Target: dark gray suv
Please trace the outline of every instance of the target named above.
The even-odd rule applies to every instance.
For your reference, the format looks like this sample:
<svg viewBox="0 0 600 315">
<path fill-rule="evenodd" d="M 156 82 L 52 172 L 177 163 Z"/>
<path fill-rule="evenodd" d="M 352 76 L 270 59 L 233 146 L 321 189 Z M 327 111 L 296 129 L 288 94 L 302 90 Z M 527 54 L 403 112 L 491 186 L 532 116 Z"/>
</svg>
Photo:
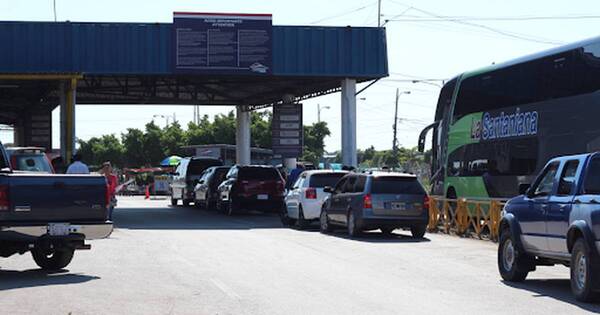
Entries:
<svg viewBox="0 0 600 315">
<path fill-rule="evenodd" d="M 380 229 L 384 234 L 388 235 L 398 228 L 410 228 L 413 237 L 422 238 L 425 234 L 428 221 L 429 199 L 424 189 L 415 176 L 410 174 L 394 173 L 378 173 L 364 174 L 352 173 L 343 177 L 334 188 L 325 186 L 325 191 L 332 194 L 324 203 L 320 217 L 320 226 L 321 232 L 330 232 L 337 226 L 347 227 L 348 236 L 355 236 L 366 230 Z"/>
</svg>

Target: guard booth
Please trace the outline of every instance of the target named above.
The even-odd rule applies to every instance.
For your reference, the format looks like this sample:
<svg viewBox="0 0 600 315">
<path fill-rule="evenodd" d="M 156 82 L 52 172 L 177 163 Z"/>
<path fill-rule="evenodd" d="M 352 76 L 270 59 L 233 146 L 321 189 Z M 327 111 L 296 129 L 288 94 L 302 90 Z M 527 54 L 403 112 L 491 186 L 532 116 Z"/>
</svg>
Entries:
<svg viewBox="0 0 600 315">
<path fill-rule="evenodd" d="M 302 100 L 341 91 L 342 153 L 344 164 L 356 166 L 356 83 L 373 82 L 388 75 L 385 28 L 367 27 L 272 26 L 270 14 L 174 13 L 173 23 L 103 23 L 45 22 L 0 22 L 0 40 L 4 43 L 0 58 L 0 123 L 12 125 L 15 130 L 15 145 L 51 147 L 51 111 L 61 106 L 61 154 L 69 159 L 75 148 L 75 107 L 110 104 L 203 105 L 231 105 L 236 107 L 236 162 L 242 164 L 251 163 L 249 111 L 260 108 L 299 104 Z M 301 147 L 302 135 L 294 132 L 277 133 L 273 136 L 283 139 L 275 149 L 274 155 L 286 155 L 290 146 Z"/>
</svg>

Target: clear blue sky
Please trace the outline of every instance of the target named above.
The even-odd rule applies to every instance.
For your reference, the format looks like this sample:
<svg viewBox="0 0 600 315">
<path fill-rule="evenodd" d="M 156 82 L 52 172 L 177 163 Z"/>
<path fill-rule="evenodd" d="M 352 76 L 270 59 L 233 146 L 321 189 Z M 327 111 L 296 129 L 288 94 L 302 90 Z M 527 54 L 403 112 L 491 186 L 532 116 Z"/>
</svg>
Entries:
<svg viewBox="0 0 600 315">
<path fill-rule="evenodd" d="M 432 78 L 447 79 L 462 72 L 550 48 L 556 45 L 522 40 L 487 31 L 483 28 L 454 23 L 427 20 L 419 21 L 390 22 L 387 26 L 388 51 L 391 76 L 364 92 L 358 102 L 358 148 L 365 148 L 373 144 L 377 149 L 391 148 L 395 88 L 412 91 L 410 95 L 402 95 L 400 99 L 400 117 L 405 118 L 400 124 L 399 140 L 402 146 L 415 146 L 420 129 L 432 120 L 439 88 L 430 85 L 396 81 L 414 78 Z M 353 0 L 256 1 L 228 0 L 211 1 L 175 0 L 108 0 L 98 1 L 56 0 L 58 20 L 122 22 L 172 22 L 172 11 L 272 13 L 275 25 L 332 25 L 375 26 L 377 22 L 377 1 Z M 593 15 L 600 15 L 600 7 L 597 1 L 517 0 L 494 1 L 460 0 L 451 1 L 435 0 L 383 0 L 382 11 L 384 20 L 403 13 L 400 19 L 413 19 L 427 17 L 427 13 L 448 16 L 489 17 Z M 156 114 L 174 114 L 185 125 L 192 119 L 193 107 L 177 106 L 78 106 L 77 111 L 77 136 L 84 139 L 110 132 L 117 134 L 129 127 L 141 128 Z M 600 35 L 600 19 L 575 19 L 567 20 L 505 21 L 479 21 L 473 22 L 538 40 L 565 43 Z M 332 108 L 322 111 L 322 119 L 329 123 L 332 133 L 325 143 L 329 151 L 340 149 L 340 94 L 334 94 L 305 101 L 305 124 L 316 121 L 318 104 Z M 0 0 L 0 20 L 14 20 L 53 21 L 52 0 Z M 201 112 L 211 115 L 232 110 L 234 107 L 213 107 L 203 106 Z M 2 141 L 8 141 L 9 134 L 0 134 Z M 58 117 L 55 112 L 55 127 L 58 127 Z M 158 118 L 157 123 L 164 124 L 164 120 Z"/>
</svg>

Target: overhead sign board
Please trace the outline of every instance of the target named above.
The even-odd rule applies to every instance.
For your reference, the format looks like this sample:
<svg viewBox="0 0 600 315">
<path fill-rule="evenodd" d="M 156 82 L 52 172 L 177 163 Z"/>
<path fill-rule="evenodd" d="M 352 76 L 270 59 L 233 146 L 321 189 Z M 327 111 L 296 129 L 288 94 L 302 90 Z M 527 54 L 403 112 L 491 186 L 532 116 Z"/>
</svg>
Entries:
<svg viewBox="0 0 600 315">
<path fill-rule="evenodd" d="M 277 105 L 273 107 L 272 134 L 272 148 L 274 156 L 279 156 L 283 158 L 295 158 L 300 157 L 303 153 L 303 135 L 302 112 L 302 104 L 285 104 L 281 105 Z"/>
<path fill-rule="evenodd" d="M 235 74 L 244 74 L 267 75 L 271 73 L 272 59 L 272 14 L 243 14 L 175 12 L 173 25 L 174 51 L 174 71 L 180 73 Z"/>
</svg>

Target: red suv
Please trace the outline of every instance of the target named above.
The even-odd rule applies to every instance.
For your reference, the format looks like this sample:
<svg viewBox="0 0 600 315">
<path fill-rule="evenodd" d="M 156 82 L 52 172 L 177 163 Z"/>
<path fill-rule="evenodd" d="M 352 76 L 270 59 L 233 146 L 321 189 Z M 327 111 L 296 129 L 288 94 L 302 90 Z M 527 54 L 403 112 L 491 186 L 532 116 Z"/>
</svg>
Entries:
<svg viewBox="0 0 600 315">
<path fill-rule="evenodd" d="M 285 190 L 285 183 L 279 172 L 275 167 L 254 165 L 246 166 L 239 166 L 237 165 L 232 167 L 226 176 L 225 180 L 218 188 L 219 194 L 218 209 L 230 215 L 239 210 L 259 210 L 265 212 L 277 212 L 282 209 Z"/>
</svg>

